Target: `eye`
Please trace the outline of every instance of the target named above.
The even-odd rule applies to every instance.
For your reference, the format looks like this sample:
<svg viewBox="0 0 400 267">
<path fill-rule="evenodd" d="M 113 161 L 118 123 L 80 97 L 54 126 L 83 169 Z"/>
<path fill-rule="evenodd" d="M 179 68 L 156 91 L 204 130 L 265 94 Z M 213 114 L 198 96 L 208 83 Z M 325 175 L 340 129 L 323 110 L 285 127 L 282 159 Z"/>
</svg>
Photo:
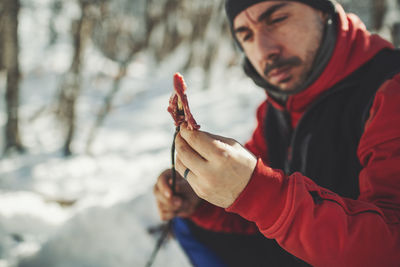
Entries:
<svg viewBox="0 0 400 267">
<path fill-rule="evenodd" d="M 275 19 L 270 20 L 268 23 L 269 24 L 276 24 L 285 20 L 289 17 L 287 16 L 283 16 L 279 17 Z"/>
<path fill-rule="evenodd" d="M 239 42 L 245 42 L 251 39 L 253 34 L 252 33 L 251 31 L 247 30 L 245 31 L 243 31 L 238 34 L 237 35 L 237 39 L 241 41 Z"/>
<path fill-rule="evenodd" d="M 251 33 L 247 33 L 243 36 L 242 41 L 244 42 L 249 40 L 252 36 L 252 34 Z"/>
</svg>

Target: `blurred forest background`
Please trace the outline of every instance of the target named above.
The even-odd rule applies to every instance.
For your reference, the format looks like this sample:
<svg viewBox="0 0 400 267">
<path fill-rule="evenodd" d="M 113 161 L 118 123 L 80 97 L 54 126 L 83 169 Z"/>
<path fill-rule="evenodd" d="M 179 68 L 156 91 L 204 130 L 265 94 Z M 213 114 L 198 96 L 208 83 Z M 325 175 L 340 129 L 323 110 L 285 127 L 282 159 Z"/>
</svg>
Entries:
<svg viewBox="0 0 400 267">
<path fill-rule="evenodd" d="M 146 230 L 160 224 L 152 194 L 152 187 L 160 171 L 170 166 L 170 148 L 174 127 L 166 108 L 172 89 L 172 74 L 178 70 L 184 74 L 189 88 L 188 93 L 193 114 L 205 130 L 234 138 L 243 143 L 251 133 L 255 109 L 266 95 L 243 75 L 240 65 L 242 56 L 233 43 L 225 16 L 223 1 L 207 0 L 194 1 L 182 0 L 0 0 L 0 267 L 73 267 L 143 266 L 155 245 L 157 234 Z M 346 11 L 358 14 L 371 32 L 378 33 L 400 47 L 400 0 L 340 0 Z M 174 241 L 166 244 L 157 257 L 154 267 L 186 267 L 189 263 Z"/>
<path fill-rule="evenodd" d="M 212 74 L 212 66 L 221 48 L 221 40 L 230 38 L 227 22 L 225 19 L 222 1 L 147 0 L 75 0 L 71 1 L 55 0 L 0 0 L 0 68 L 1 92 L 4 96 L 5 122 L 2 126 L 3 138 L 0 144 L 4 153 L 12 151 L 25 152 L 25 146 L 19 132 L 19 107 L 20 85 L 27 72 L 20 63 L 24 54 L 20 49 L 36 49 L 28 44 L 21 45 L 21 42 L 28 42 L 19 28 L 19 13 L 34 13 L 40 11 L 48 16 L 49 21 L 46 25 L 40 24 L 33 26 L 30 30 L 47 31 L 46 50 L 50 50 L 63 42 L 68 66 L 60 74 L 57 86 L 57 95 L 49 103 L 30 114 L 29 122 L 34 120 L 45 112 L 52 112 L 60 123 L 63 142 L 62 150 L 65 156 L 70 156 L 73 150 L 72 145 L 76 130 L 77 116 L 76 106 L 82 91 L 82 84 L 85 62 L 89 48 L 95 49 L 101 56 L 114 63 L 115 69 L 112 73 L 100 70 L 98 75 L 105 75 L 112 81 L 112 85 L 103 100 L 103 104 L 99 109 L 87 138 L 86 152 L 90 153 L 92 143 L 98 130 L 113 106 L 113 99 L 120 89 L 120 84 L 126 75 L 129 65 L 144 53 L 151 56 L 146 58 L 154 68 L 180 46 L 184 44 L 191 48 L 185 54 L 181 54 L 183 61 L 180 71 L 184 72 L 193 67 L 201 67 L 204 71 L 204 89 Z M 340 0 L 346 10 L 357 13 L 371 31 L 382 33 L 386 38 L 390 39 L 398 46 L 400 42 L 400 18 L 394 10 L 399 9 L 400 1 L 392 0 Z M 240 59 L 232 46 L 231 56 L 226 58 L 226 62 L 222 62 L 227 68 L 238 63 Z M 51 53 L 47 53 L 46 57 L 52 57 Z"/>
</svg>

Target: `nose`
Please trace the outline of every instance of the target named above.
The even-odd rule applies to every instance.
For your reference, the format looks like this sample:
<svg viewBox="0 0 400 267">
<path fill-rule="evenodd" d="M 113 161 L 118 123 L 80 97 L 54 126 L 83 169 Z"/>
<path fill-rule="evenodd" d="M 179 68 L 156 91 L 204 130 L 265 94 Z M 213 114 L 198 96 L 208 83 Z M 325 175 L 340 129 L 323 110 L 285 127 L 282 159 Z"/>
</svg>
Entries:
<svg viewBox="0 0 400 267">
<path fill-rule="evenodd" d="M 268 34 L 264 32 L 260 32 L 257 36 L 255 36 L 256 53 L 258 58 L 257 59 L 258 64 L 259 64 L 264 67 L 268 64 L 270 64 L 276 61 L 280 56 L 281 52 L 281 48 L 279 44 L 273 37 Z"/>
</svg>

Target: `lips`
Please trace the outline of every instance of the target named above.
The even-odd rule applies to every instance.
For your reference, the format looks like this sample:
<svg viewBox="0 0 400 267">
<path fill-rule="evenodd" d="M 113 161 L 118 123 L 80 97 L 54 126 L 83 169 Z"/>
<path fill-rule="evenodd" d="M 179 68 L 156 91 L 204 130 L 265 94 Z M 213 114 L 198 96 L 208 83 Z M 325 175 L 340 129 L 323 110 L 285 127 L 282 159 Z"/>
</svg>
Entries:
<svg viewBox="0 0 400 267">
<path fill-rule="evenodd" d="M 289 81 L 291 78 L 290 72 L 291 68 L 291 66 L 285 66 L 280 68 L 274 69 L 268 74 L 268 78 L 269 82 L 273 84 L 277 84 Z"/>
</svg>

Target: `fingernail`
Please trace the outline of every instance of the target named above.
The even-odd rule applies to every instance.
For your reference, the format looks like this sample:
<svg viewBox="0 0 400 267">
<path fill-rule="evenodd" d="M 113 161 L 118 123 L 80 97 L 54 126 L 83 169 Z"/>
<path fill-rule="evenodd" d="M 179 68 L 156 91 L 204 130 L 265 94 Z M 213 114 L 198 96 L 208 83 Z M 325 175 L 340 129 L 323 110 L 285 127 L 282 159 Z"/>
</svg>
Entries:
<svg viewBox="0 0 400 267">
<path fill-rule="evenodd" d="M 170 198 L 171 197 L 171 193 L 169 191 L 165 191 L 164 193 L 167 198 Z"/>
</svg>

